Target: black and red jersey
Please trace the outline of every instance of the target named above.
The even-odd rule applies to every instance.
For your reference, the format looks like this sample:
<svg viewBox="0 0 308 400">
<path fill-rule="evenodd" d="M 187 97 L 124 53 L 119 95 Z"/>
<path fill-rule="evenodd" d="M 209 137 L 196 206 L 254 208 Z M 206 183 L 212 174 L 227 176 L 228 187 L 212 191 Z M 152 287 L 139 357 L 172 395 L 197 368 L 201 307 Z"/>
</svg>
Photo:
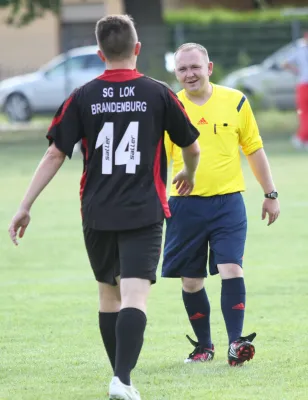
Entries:
<svg viewBox="0 0 308 400">
<path fill-rule="evenodd" d="M 80 193 L 82 205 L 82 213 L 85 224 L 91 228 L 101 230 L 122 230 L 135 229 L 153 224 L 170 216 L 166 194 L 167 164 L 164 143 L 164 134 L 167 130 L 173 143 L 181 147 L 190 146 L 200 134 L 190 122 L 181 104 L 174 93 L 165 85 L 134 70 L 106 70 L 104 74 L 79 88 L 61 105 L 52 122 L 47 135 L 50 143 L 54 142 L 58 149 L 65 153 L 68 157 L 72 156 L 74 145 L 81 140 L 84 156 L 84 171 L 81 181 Z"/>
</svg>

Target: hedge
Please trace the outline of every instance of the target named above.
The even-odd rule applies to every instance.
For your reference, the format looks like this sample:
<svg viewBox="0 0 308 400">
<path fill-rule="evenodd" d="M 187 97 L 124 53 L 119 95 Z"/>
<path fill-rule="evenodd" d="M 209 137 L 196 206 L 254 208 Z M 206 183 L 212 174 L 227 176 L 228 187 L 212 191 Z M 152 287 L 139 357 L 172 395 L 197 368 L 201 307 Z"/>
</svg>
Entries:
<svg viewBox="0 0 308 400">
<path fill-rule="evenodd" d="M 251 23 L 278 21 L 280 22 L 296 20 L 304 20 L 308 21 L 308 7 L 305 13 L 296 12 L 296 9 L 292 8 L 290 14 L 285 14 L 289 8 L 280 8 L 238 12 L 222 8 L 208 9 L 184 8 L 180 10 L 167 10 L 164 15 L 165 22 L 171 25 L 180 24 L 201 24 L 205 25 L 216 22 L 224 23 Z"/>
</svg>

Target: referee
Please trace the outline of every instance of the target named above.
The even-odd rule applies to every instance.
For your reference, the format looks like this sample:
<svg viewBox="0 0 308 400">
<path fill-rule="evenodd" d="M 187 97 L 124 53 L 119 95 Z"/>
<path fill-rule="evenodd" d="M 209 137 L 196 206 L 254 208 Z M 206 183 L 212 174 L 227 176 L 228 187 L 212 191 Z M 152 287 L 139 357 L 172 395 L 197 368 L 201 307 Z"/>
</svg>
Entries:
<svg viewBox="0 0 308 400">
<path fill-rule="evenodd" d="M 164 85 L 136 71 L 136 62 L 141 46 L 132 20 L 126 15 L 114 15 L 98 20 L 96 27 L 96 36 L 99 49 L 98 55 L 106 64 L 107 68 L 104 74 L 76 90 L 61 106 L 53 119 L 47 135 L 50 145 L 37 170 L 17 213 L 13 218 L 9 230 L 12 241 L 17 245 L 17 234 L 22 237 L 30 221 L 30 209 L 37 197 L 58 171 L 67 156 L 71 158 L 74 146 L 81 139 L 84 156 L 84 169 L 80 189 L 84 238 L 90 262 L 99 287 L 100 308 L 99 313 L 99 325 L 103 341 L 114 372 L 109 389 L 110 399 L 139 400 L 140 395 L 130 382 L 130 373 L 136 364 L 142 347 L 146 321 L 146 305 L 151 283 L 156 282 L 156 271 L 160 255 L 163 220 L 171 216 L 166 195 L 167 162 L 164 144 L 164 132 L 168 131 L 172 141 L 182 148 L 184 163 L 183 168 L 174 179 L 179 194 L 186 196 L 193 190 L 195 171 L 199 161 L 198 131 L 190 122 L 175 94 Z"/>
<path fill-rule="evenodd" d="M 188 317 L 197 338 L 197 342 L 189 339 L 195 348 L 184 362 L 211 361 L 214 356 L 214 348 L 211 337 L 210 324 L 210 305 L 204 286 L 204 279 L 207 275 L 206 267 L 209 247 L 209 272 L 213 275 L 219 273 L 222 280 L 221 305 L 229 340 L 228 361 L 231 366 L 240 365 L 253 357 L 255 349 L 251 342 L 256 334 L 242 337 L 245 307 L 245 287 L 242 266 L 246 237 L 247 223 L 245 207 L 241 193 L 245 188 L 240 159 L 240 146 L 264 192 L 262 219 L 268 214 L 268 225 L 272 224 L 279 216 L 279 204 L 276 190 L 256 122 L 247 99 L 241 92 L 210 83 L 209 78 L 212 73 L 213 65 L 204 46 L 188 42 L 180 47 L 175 54 L 175 70 L 177 78 L 184 89 L 178 95 L 193 123 L 200 131 L 199 141 L 201 152 L 200 161 L 196 176 L 196 184 L 189 197 L 180 198 L 173 187 L 169 203 L 172 216 L 167 222 L 167 226 L 162 273 L 163 277 L 182 278 L 183 289 L 182 294 Z M 166 146 L 169 159 L 173 159 L 173 176 L 183 167 L 183 161 L 179 147 L 166 137 Z"/>
</svg>

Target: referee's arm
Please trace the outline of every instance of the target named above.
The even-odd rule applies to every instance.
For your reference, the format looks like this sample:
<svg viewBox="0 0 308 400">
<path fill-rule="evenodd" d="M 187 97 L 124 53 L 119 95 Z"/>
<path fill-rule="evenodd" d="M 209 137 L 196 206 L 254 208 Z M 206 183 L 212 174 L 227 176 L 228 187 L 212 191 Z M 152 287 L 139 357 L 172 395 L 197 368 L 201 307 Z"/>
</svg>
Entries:
<svg viewBox="0 0 308 400">
<path fill-rule="evenodd" d="M 248 100 L 245 100 L 243 106 L 243 113 L 240 117 L 241 124 L 240 125 L 240 141 L 244 154 L 246 155 L 251 168 L 257 180 L 261 186 L 265 194 L 267 194 L 276 191 L 275 185 L 273 180 L 268 159 L 264 150 L 262 141 L 254 115 L 248 102 Z M 270 225 L 278 218 L 280 211 L 278 199 L 274 202 L 271 200 L 265 199 L 262 208 L 262 219 L 265 219 L 267 213 L 268 215 L 268 225 Z"/>
</svg>

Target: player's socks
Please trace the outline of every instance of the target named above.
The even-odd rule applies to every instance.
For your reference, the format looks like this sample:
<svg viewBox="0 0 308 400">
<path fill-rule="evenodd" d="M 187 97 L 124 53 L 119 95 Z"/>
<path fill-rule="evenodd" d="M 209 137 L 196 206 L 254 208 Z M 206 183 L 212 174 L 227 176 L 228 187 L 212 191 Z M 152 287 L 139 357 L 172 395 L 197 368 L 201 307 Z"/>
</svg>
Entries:
<svg viewBox="0 0 308 400">
<path fill-rule="evenodd" d="M 221 299 L 221 307 L 225 322 L 229 340 L 229 344 L 238 339 L 242 334 L 243 325 L 244 321 L 245 303 L 246 299 L 246 291 L 245 289 L 244 278 L 234 278 L 232 279 L 226 279 L 222 280 Z"/>
<path fill-rule="evenodd" d="M 134 308 L 125 308 L 120 311 L 117 321 L 116 328 L 116 338 L 117 342 L 116 353 L 116 363 L 114 375 L 118 377 L 123 384 L 130 385 L 130 373 L 136 365 L 143 343 L 144 333 L 146 326 L 146 321 L 147 321 L 145 313 L 138 309 Z"/>
<path fill-rule="evenodd" d="M 114 372 L 115 367 L 116 347 L 116 324 L 119 313 L 117 312 L 113 313 L 99 312 L 99 324 L 100 330 L 104 345 L 112 367 Z"/>
<path fill-rule="evenodd" d="M 211 336 L 210 327 L 210 304 L 205 290 L 204 288 L 198 292 L 192 293 L 188 293 L 183 290 L 182 293 L 183 301 L 191 324 L 198 341 L 198 344 L 208 349 L 212 348 Z"/>
</svg>

